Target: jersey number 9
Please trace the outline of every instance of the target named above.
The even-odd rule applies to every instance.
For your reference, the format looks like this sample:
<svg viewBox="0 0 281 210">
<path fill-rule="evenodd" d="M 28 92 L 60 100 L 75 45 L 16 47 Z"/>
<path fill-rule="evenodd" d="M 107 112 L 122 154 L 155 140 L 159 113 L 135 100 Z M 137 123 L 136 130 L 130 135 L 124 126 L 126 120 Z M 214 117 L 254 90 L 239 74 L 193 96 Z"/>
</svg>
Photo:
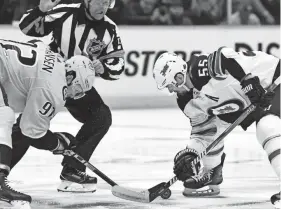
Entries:
<svg viewBox="0 0 281 210">
<path fill-rule="evenodd" d="M 39 113 L 42 115 L 46 116 L 46 115 L 51 118 L 54 116 L 55 110 L 55 109 L 51 102 L 46 102 L 43 106 L 41 110 L 39 110 Z"/>
</svg>

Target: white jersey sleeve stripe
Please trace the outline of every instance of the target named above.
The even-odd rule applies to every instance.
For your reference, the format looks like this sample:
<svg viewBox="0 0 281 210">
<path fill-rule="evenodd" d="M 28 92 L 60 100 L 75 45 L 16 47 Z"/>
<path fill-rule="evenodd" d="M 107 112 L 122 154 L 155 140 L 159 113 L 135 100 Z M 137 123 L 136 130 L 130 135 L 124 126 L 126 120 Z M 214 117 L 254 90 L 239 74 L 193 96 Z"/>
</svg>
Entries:
<svg viewBox="0 0 281 210">
<path fill-rule="evenodd" d="M 71 15 L 64 23 L 62 27 L 61 39 L 65 40 L 64 41 L 62 45 L 61 46 L 61 51 L 64 52 L 68 52 L 69 48 L 70 41 L 71 35 L 70 37 L 71 32 L 73 15 Z M 63 36 L 65 35 L 69 34 L 68 35 L 70 36 Z"/>
<path fill-rule="evenodd" d="M 45 18 L 45 22 L 52 22 L 60 18 L 65 14 L 67 13 L 65 12 L 59 12 L 61 13 L 56 13 L 47 15 Z"/>
</svg>

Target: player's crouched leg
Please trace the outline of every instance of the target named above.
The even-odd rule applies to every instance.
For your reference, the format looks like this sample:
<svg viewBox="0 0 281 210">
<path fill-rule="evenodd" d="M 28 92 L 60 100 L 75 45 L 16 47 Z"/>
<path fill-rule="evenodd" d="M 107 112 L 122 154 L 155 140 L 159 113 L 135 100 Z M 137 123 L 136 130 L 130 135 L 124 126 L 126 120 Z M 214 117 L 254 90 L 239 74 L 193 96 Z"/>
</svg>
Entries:
<svg viewBox="0 0 281 210">
<path fill-rule="evenodd" d="M 260 119 L 257 123 L 256 132 L 257 139 L 267 153 L 269 161 L 271 165 L 279 179 L 279 183 L 280 185 L 281 173 L 281 138 L 280 125 L 281 121 L 280 116 L 280 84 L 274 91 L 275 93 L 270 106 L 266 108 L 266 109 L 262 111 Z M 276 208 L 280 208 L 280 192 L 271 197 L 271 202 Z"/>
<path fill-rule="evenodd" d="M 203 162 L 204 166 L 201 170 L 198 175 L 193 176 L 185 181 L 184 184 L 185 189 L 184 187 L 183 195 L 187 197 L 192 197 L 211 196 L 218 195 L 220 192 L 220 186 L 218 186 L 222 183 L 223 179 L 222 171 L 225 158 L 226 154 L 222 152 L 223 148 L 223 147 L 213 152 L 212 152 L 207 156 L 203 158 Z M 215 163 L 215 167 L 213 167 L 214 165 Z"/>
<path fill-rule="evenodd" d="M 281 121 L 279 117 L 280 116 L 271 115 L 267 115 L 264 117 L 258 122 L 257 127 L 257 138 L 263 147 L 266 152 L 268 156 L 269 161 L 271 165 L 279 179 L 279 183 L 280 185 L 281 161 L 281 157 L 280 153 L 281 147 L 281 138 L 280 125 Z M 280 208 L 280 192 L 271 197 L 271 201 L 273 205 L 277 208 Z"/>
<path fill-rule="evenodd" d="M 10 203 L 16 208 L 30 208 L 29 204 L 31 203 L 31 196 L 21 193 L 13 189 L 9 184 L 7 178 L 10 172 L 10 165 L 12 157 L 12 140 L 11 138 L 12 128 L 15 118 L 14 111 L 10 107 L 6 106 L 0 106 L 0 119 L 1 117 L 0 126 L 0 201 L 4 201 Z"/>
<path fill-rule="evenodd" d="M 84 97 L 78 100 L 71 100 L 67 101 L 66 107 L 67 107 L 72 116 L 83 124 L 81 128 L 76 136 L 77 146 L 74 150 L 77 154 L 81 155 L 84 159 L 88 161 L 96 148 L 102 139 L 109 129 L 111 125 L 112 121 L 111 114 L 109 107 L 105 105 L 101 98 L 97 92 L 93 87 Z M 73 158 L 71 157 L 65 157 L 62 163 L 63 167 L 61 175 L 60 174 L 61 183 L 58 188 L 58 191 L 69 192 L 92 192 L 96 191 L 97 178 L 90 176 L 85 173 L 85 166 Z M 83 186 L 77 186 L 77 184 L 81 185 Z"/>
</svg>

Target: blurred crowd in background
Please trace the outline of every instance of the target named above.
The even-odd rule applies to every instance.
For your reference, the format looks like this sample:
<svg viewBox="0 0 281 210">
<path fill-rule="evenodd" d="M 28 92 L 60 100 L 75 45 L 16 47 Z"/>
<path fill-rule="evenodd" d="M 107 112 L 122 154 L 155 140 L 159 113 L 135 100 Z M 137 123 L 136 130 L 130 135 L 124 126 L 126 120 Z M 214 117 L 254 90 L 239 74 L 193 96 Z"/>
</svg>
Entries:
<svg viewBox="0 0 281 210">
<path fill-rule="evenodd" d="M 108 11 L 108 16 L 120 25 L 218 25 L 222 24 L 233 25 L 280 25 L 280 0 L 117 0 L 114 9 Z M 0 24 L 11 24 L 19 20 L 26 11 L 37 6 L 40 0 L 0 0 Z M 79 3 L 84 0 L 62 0 L 61 3 Z"/>
</svg>

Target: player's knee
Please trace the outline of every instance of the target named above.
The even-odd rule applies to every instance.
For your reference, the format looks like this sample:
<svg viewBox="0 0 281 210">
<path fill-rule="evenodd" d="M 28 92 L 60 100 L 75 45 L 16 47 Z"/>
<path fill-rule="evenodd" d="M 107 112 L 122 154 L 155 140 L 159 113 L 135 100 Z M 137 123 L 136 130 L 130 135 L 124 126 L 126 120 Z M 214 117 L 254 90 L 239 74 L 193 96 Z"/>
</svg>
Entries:
<svg viewBox="0 0 281 210">
<path fill-rule="evenodd" d="M 0 144 L 2 144 L 12 147 L 12 141 L 11 137 L 12 131 L 12 127 L 15 120 L 15 115 L 14 110 L 7 106 L 2 106 L 4 107 L 0 107 Z"/>
<path fill-rule="evenodd" d="M 98 116 L 96 115 L 93 116 L 93 121 L 91 122 L 95 125 L 93 126 L 97 126 L 101 128 L 107 132 L 110 127 L 112 124 L 112 117 L 111 112 L 108 106 L 104 105 L 99 109 Z"/>
<path fill-rule="evenodd" d="M 257 138 L 260 143 L 263 147 L 266 152 L 267 152 L 269 160 L 271 164 L 278 159 L 280 159 L 280 146 L 281 140 L 280 123 L 281 121 L 279 117 L 274 115 L 267 115 L 264 117 L 258 122 L 256 132 Z"/>
<path fill-rule="evenodd" d="M 107 127 L 109 129 L 112 124 L 112 115 L 110 110 L 108 106 L 106 106 L 105 110 L 106 114 L 105 117 L 106 115 L 105 119 L 106 117 L 105 122 L 105 127 Z"/>
<path fill-rule="evenodd" d="M 205 168 L 206 169 L 210 170 L 219 165 L 222 163 L 222 157 L 224 149 L 224 146 L 219 146 L 221 147 L 216 147 L 210 151 L 207 155 L 202 158 L 203 164 Z"/>
<path fill-rule="evenodd" d="M 221 163 L 221 157 L 223 153 L 224 147 L 224 142 L 222 141 L 217 145 L 205 156 L 202 159 L 203 164 L 206 169 L 211 169 L 217 166 Z M 194 138 L 196 139 L 192 139 L 188 142 L 188 146 L 187 147 L 195 150 L 199 153 L 203 152 L 208 146 L 211 143 L 208 141 L 206 141 L 198 139 Z"/>
<path fill-rule="evenodd" d="M 111 112 L 108 106 L 105 106 L 104 109 L 104 127 L 108 129 L 109 129 L 109 128 L 112 124 L 112 117 Z"/>
<path fill-rule="evenodd" d="M 1 116 L 0 124 L 3 125 L 1 124 L 6 124 L 13 125 L 13 124 L 15 120 L 15 114 L 13 110 L 13 109 L 8 106 L 2 106 L 4 107 L 0 107 L 0 118 Z"/>
<path fill-rule="evenodd" d="M 219 144 L 221 145 L 218 145 L 213 149 L 205 156 L 202 157 L 202 161 L 204 168 L 208 170 L 212 169 L 221 164 L 223 166 L 225 154 L 224 153 L 224 148 L 223 144 Z M 206 149 L 206 147 L 203 142 L 197 141 L 193 141 L 186 147 L 188 148 L 196 150 L 199 154 L 200 153 Z"/>
<path fill-rule="evenodd" d="M 261 120 L 257 123 L 256 134 L 257 138 L 260 143 L 264 147 L 269 143 L 272 141 L 276 141 L 278 138 L 275 137 L 280 137 L 281 134 L 280 129 L 280 125 L 281 121 L 279 117 L 274 115 L 267 115 L 260 119 Z"/>
</svg>

